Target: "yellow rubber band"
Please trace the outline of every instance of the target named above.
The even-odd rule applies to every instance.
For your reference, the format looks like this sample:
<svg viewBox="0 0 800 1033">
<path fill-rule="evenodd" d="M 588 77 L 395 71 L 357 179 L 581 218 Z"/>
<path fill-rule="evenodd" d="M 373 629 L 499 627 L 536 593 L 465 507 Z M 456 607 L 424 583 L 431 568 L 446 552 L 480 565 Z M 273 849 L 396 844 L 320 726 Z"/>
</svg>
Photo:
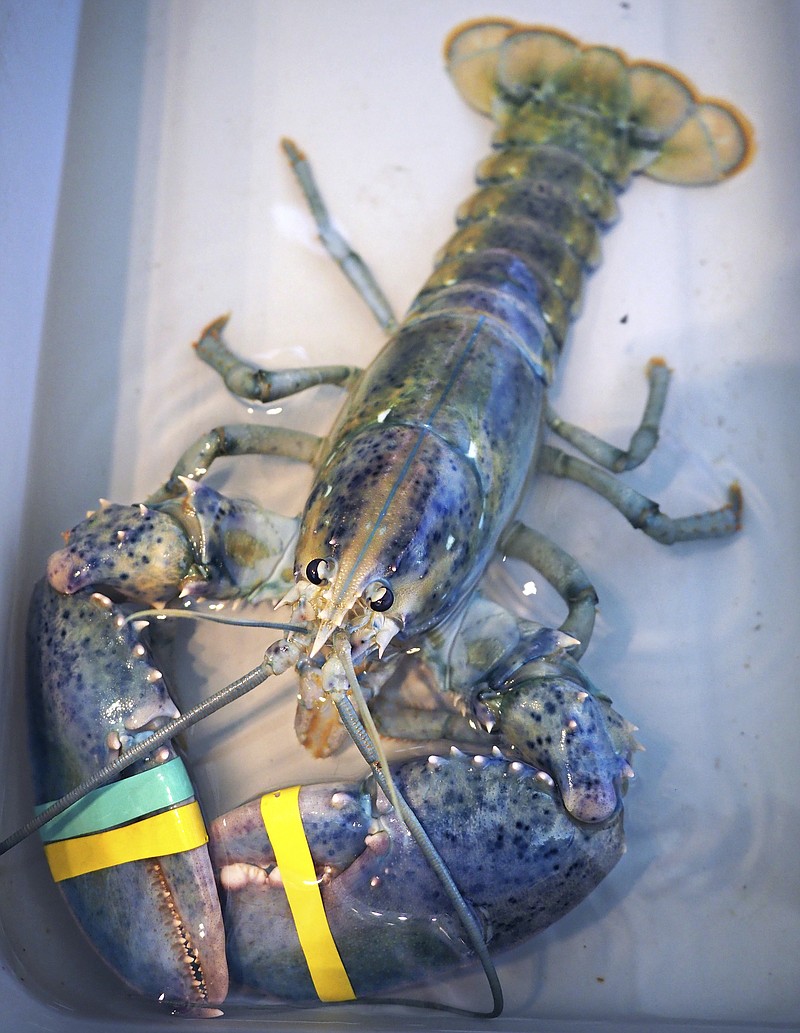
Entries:
<svg viewBox="0 0 800 1033">
<path fill-rule="evenodd" d="M 265 795 L 261 800 L 261 814 L 274 853 L 300 942 L 316 992 L 320 1000 L 329 1002 L 355 999 L 355 995 L 331 932 L 324 908 L 319 883 L 303 826 L 299 805 L 300 786 L 296 786 Z"/>
<path fill-rule="evenodd" d="M 133 861 L 185 852 L 207 843 L 208 838 L 199 806 L 195 800 L 180 807 L 160 813 L 119 828 L 44 845 L 45 852 L 53 878 L 57 882 L 80 875 Z"/>
</svg>

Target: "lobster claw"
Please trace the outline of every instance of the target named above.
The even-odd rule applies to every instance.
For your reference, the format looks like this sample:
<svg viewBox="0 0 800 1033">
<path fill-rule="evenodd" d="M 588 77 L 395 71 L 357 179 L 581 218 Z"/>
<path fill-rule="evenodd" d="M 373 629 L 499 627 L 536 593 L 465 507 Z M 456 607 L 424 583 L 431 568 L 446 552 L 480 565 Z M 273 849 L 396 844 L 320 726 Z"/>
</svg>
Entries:
<svg viewBox="0 0 800 1033">
<path fill-rule="evenodd" d="M 482 694 L 478 697 L 480 710 L 490 713 L 495 732 L 507 743 L 511 744 L 521 759 L 546 771 L 558 786 L 565 809 L 578 821 L 593 823 L 605 822 L 619 811 L 627 781 L 633 774 L 630 763 L 633 752 L 642 748 L 634 737 L 635 727 L 613 710 L 607 697 L 596 691 L 579 667 L 568 655 L 558 651 L 553 655 L 526 663 L 516 669 L 501 691 Z"/>
<path fill-rule="evenodd" d="M 476 595 L 454 628 L 452 640 L 440 648 L 428 646 L 423 654 L 434 682 L 449 692 L 455 708 L 467 717 L 471 729 L 481 729 L 478 740 L 495 744 L 521 761 L 545 772 L 558 788 L 565 810 L 574 820 L 589 824 L 605 823 L 619 812 L 628 778 L 632 777 L 631 756 L 641 747 L 634 737 L 635 727 L 613 710 L 609 699 L 596 689 L 568 651 L 576 640 L 562 631 L 524 620 L 484 597 Z M 381 702 L 381 725 L 386 732 L 390 706 Z M 393 714 L 394 734 L 402 736 L 405 731 Z"/>
<path fill-rule="evenodd" d="M 93 792 L 44 827 L 42 835 L 50 868 L 72 912 L 101 956 L 130 986 L 149 997 L 177 1005 L 205 1008 L 224 1001 L 228 986 L 223 921 L 207 847 L 207 835 L 191 783 L 171 745 L 165 745 L 127 771 L 122 779 Z M 42 580 L 34 591 L 28 627 L 30 720 L 36 794 L 42 806 L 58 798 L 110 760 L 123 744 L 144 737 L 178 713 L 140 637 L 141 628 L 125 621 L 124 611 L 101 594 L 61 596 Z"/>
<path fill-rule="evenodd" d="M 237 981 L 251 992 L 298 1000 L 346 1000 L 425 980 L 472 960 L 473 952 L 436 876 L 403 822 L 369 776 L 363 782 L 308 785 L 271 792 L 218 818 L 210 828 L 210 848 L 219 872 L 227 924 L 230 965 Z M 576 827 L 550 782 L 528 765 L 498 756 L 470 756 L 455 749 L 448 755 L 416 758 L 392 768 L 394 782 L 426 828 L 479 920 L 485 940 L 493 949 L 507 947 L 543 929 L 582 900 L 615 865 L 624 852 L 622 814 L 601 825 Z M 296 856 L 306 854 L 308 872 L 302 872 Z M 320 923 L 307 923 L 312 908 Z"/>
<path fill-rule="evenodd" d="M 97 585 L 124 598 L 151 604 L 166 602 L 187 595 L 221 599 L 242 597 L 254 602 L 284 591 L 288 585 L 285 575 L 286 553 L 295 538 L 297 521 L 266 510 L 245 499 L 225 497 L 209 486 L 182 479 L 184 494 L 150 506 L 142 504 L 124 505 L 106 502 L 67 534 L 65 547 L 51 554 L 46 570 L 50 584 L 60 593 L 69 594 Z"/>
</svg>

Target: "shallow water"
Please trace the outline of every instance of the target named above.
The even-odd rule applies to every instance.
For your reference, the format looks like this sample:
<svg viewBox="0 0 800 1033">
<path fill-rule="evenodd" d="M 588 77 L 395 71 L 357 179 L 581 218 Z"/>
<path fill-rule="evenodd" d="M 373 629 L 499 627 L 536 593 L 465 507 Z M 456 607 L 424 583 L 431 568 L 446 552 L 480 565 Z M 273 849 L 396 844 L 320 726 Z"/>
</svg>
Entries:
<svg viewBox="0 0 800 1033">
<path fill-rule="evenodd" d="M 628 854 L 609 879 L 577 910 L 534 942 L 499 959 L 509 1007 L 494 1029 L 530 1029 L 531 1016 L 565 1032 L 582 1020 L 635 1029 L 657 1019 L 682 1030 L 740 1022 L 748 1029 L 796 1021 L 799 888 L 795 846 L 798 708 L 794 671 L 798 622 L 796 490 L 786 475 L 796 445 L 798 209 L 787 172 L 798 155 L 798 120 L 788 90 L 797 44 L 798 5 L 586 2 L 508 2 L 502 15 L 557 24 L 582 38 L 673 64 L 705 91 L 735 101 L 755 125 L 759 149 L 752 167 L 720 188 L 686 191 L 639 181 L 622 200 L 622 224 L 605 240 L 603 266 L 589 283 L 584 311 L 568 345 L 554 399 L 562 415 L 622 444 L 641 413 L 646 359 L 661 353 L 675 370 L 659 451 L 628 480 L 674 514 L 718 505 L 733 478 L 745 491 L 745 528 L 736 541 L 662 548 L 632 531 L 610 507 L 573 484 L 539 482 L 524 516 L 578 557 L 598 588 L 602 609 L 585 665 L 591 677 L 640 728 L 645 746 L 627 802 Z M 408 304 L 451 228 L 453 208 L 470 190 L 472 168 L 488 149 L 489 124 L 464 107 L 441 69 L 440 42 L 456 23 L 488 12 L 479 2 L 374 5 L 351 0 L 324 8 L 308 3 L 84 5 L 40 346 L 29 465 L 18 492 L 22 544 L 7 540 L 14 600 L 7 624 L 4 831 L 25 820 L 30 802 L 22 728 L 19 635 L 27 590 L 59 537 L 101 495 L 125 501 L 146 495 L 198 432 L 244 414 L 187 346 L 209 319 L 231 309 L 229 340 L 247 359 L 268 365 L 369 361 L 382 335 L 321 249 L 276 141 L 288 133 L 309 153 L 336 220 L 372 266 L 399 312 Z M 33 841 L 1 861 L 6 890 L 0 903 L 1 996 L 22 1000 L 24 1028 L 161 1028 L 148 1007 L 130 999 L 74 930 Z M 188 748 L 207 809 L 216 814 L 264 788 L 359 770 L 352 753 L 326 763 L 306 759 L 289 737 L 295 689 L 289 682 L 242 702 L 191 734 Z M 196 629 L 179 701 L 183 709 L 260 659 L 264 641 L 256 632 Z M 216 486 L 250 493 L 288 514 L 298 508 L 311 476 L 302 468 L 243 459 L 214 474 Z M 277 1013 L 278 1030 L 356 1023 L 358 1028 L 472 1029 L 472 1023 L 430 1013 L 380 1015 L 358 1007 L 351 1012 Z M 261 418 L 322 433 L 338 407 L 337 391 L 323 388 L 277 405 Z M 524 569 L 495 574 L 501 592 L 541 620 L 558 619 L 559 609 L 543 595 L 523 597 Z M 480 1007 L 486 991 L 473 972 L 435 991 L 449 1002 Z M 247 1027 L 255 1012 L 239 1005 L 217 1027 Z"/>
</svg>

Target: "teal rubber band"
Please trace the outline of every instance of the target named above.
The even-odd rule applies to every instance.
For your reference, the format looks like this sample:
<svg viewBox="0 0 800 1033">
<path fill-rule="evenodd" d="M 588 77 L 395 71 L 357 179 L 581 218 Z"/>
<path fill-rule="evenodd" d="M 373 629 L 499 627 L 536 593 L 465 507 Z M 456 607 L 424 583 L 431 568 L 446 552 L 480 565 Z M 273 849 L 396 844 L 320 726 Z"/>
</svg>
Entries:
<svg viewBox="0 0 800 1033">
<path fill-rule="evenodd" d="M 180 804 L 194 798 L 194 789 L 182 760 L 176 757 L 166 763 L 98 788 L 49 821 L 40 831 L 41 841 L 48 843 L 104 831 Z M 50 803 L 36 806 L 37 814 L 49 807 Z"/>
</svg>

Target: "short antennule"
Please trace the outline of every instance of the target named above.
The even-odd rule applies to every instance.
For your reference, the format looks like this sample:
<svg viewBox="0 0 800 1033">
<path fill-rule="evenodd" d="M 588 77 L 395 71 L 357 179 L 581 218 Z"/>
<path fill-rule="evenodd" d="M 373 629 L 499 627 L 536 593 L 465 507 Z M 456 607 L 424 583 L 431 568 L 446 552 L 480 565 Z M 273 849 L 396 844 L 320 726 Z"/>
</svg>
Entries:
<svg viewBox="0 0 800 1033">
<path fill-rule="evenodd" d="M 631 62 L 623 52 L 611 48 L 585 45 L 567 34 L 542 26 L 521 26 L 501 18 L 468 22 L 452 32 L 444 45 L 447 68 L 460 93 L 472 107 L 496 120 L 500 128 L 495 142 L 501 147 L 510 143 L 572 145 L 611 179 L 622 185 L 632 172 L 640 172 L 662 181 L 688 185 L 713 184 L 739 171 L 752 156 L 752 132 L 746 119 L 731 105 L 699 95 L 692 85 L 671 68 L 653 63 Z M 608 159 L 609 139 L 622 140 Z M 583 136 L 573 128 L 581 120 L 588 126 Z M 596 141 L 606 135 L 597 155 L 591 153 Z M 602 120 L 608 121 L 608 133 L 602 134 Z"/>
</svg>

